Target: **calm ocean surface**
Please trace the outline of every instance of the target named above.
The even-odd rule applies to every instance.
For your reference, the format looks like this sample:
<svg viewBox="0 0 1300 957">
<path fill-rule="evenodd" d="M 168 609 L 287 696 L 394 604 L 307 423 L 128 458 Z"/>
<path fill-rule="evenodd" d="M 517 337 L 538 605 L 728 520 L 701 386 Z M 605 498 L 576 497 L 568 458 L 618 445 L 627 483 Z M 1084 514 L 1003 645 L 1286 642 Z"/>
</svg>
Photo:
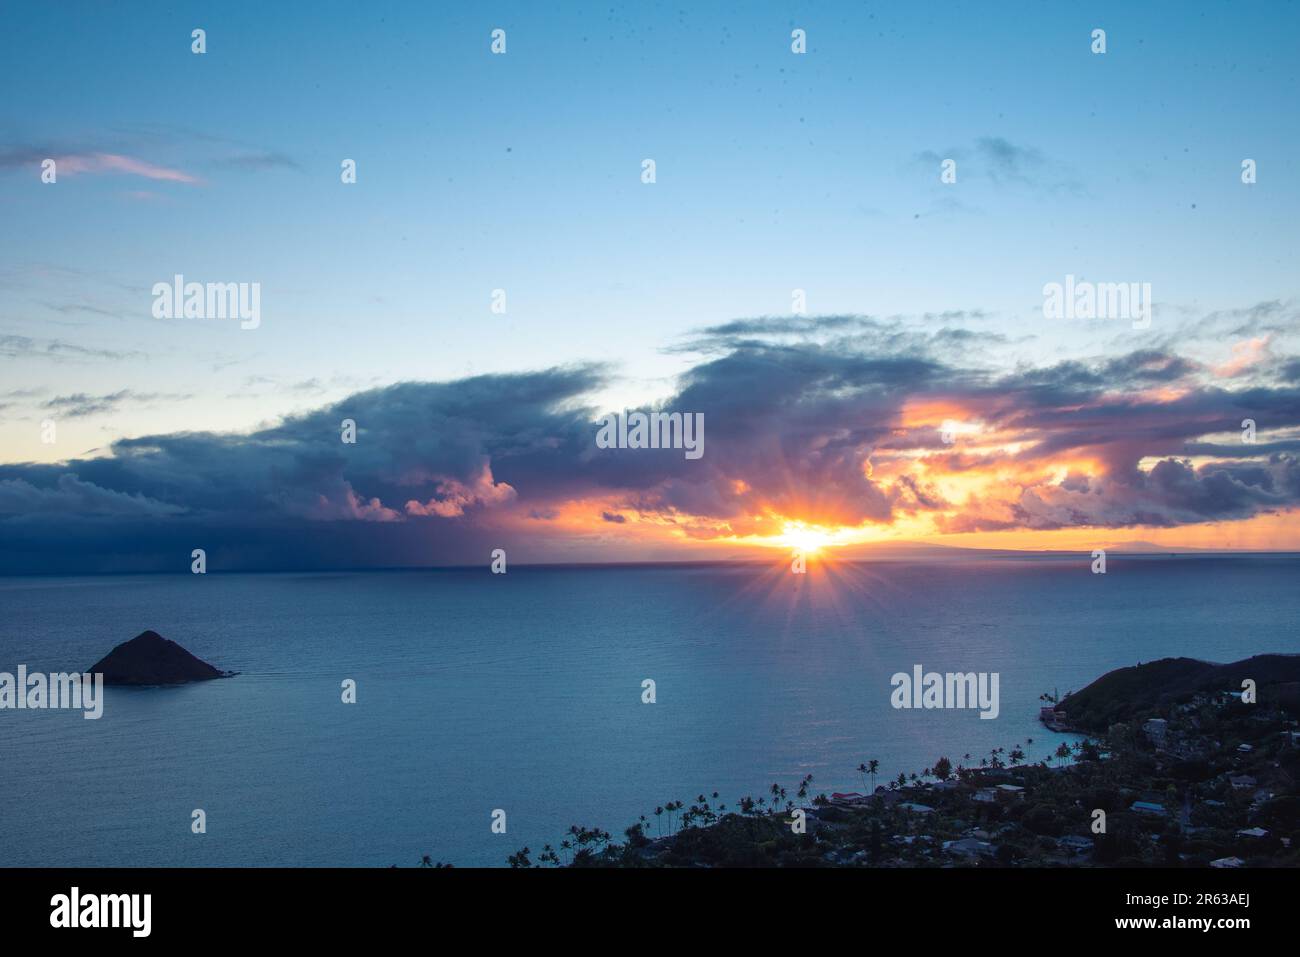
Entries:
<svg viewBox="0 0 1300 957">
<path fill-rule="evenodd" d="M 812 773 L 816 791 L 862 789 L 856 765 L 876 757 L 883 780 L 934 763 L 1034 739 L 1027 753 L 1038 761 L 1059 742 L 1036 722 L 1040 692 L 1078 688 L 1110 669 L 1169 655 L 1229 661 L 1264 652 L 1300 652 L 1300 560 L 1296 556 L 1123 559 L 1111 556 L 1107 576 L 1090 575 L 1087 560 L 1031 559 L 934 564 L 878 563 L 812 567 L 806 577 L 752 565 L 528 568 L 360 573 L 0 579 L 0 672 L 84 670 L 115 645 L 150 627 L 238 678 L 174 688 L 107 689 L 103 719 L 87 721 L 77 712 L 0 710 L 0 865 L 414 865 L 423 854 L 459 865 L 501 865 L 516 849 L 558 842 L 570 823 L 601 826 L 616 833 L 658 804 L 717 790 L 726 804 Z M 920 663 L 928 670 L 1000 672 L 1001 716 L 981 721 L 976 711 L 906 711 L 890 708 L 890 676 Z M 357 680 L 358 704 L 340 703 L 340 681 Z M 508 834 L 489 832 L 493 808 L 507 810 Z M 658 704 L 641 704 L 642 679 L 656 680 Z M 194 808 L 207 811 L 207 834 L 189 831 Z"/>
</svg>

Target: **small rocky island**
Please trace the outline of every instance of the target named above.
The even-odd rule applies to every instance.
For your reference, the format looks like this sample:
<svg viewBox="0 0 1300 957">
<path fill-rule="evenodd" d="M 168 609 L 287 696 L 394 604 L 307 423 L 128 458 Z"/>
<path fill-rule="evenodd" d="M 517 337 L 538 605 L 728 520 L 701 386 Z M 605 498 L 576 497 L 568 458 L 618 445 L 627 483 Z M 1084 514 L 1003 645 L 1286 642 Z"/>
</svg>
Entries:
<svg viewBox="0 0 1300 957">
<path fill-rule="evenodd" d="M 126 685 L 137 686 L 178 684 L 233 676 L 236 672 L 225 672 L 198 658 L 174 642 L 164 638 L 152 630 L 147 630 L 136 637 L 115 647 L 102 659 L 87 669 L 87 674 L 102 673 L 104 685 Z"/>
</svg>

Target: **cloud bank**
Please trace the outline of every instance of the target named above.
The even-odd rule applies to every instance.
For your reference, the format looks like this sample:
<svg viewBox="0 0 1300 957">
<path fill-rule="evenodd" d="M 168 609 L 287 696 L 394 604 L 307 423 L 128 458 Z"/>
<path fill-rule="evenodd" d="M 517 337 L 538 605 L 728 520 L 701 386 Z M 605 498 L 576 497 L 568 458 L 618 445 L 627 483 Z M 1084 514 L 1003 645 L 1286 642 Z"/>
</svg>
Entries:
<svg viewBox="0 0 1300 957">
<path fill-rule="evenodd" d="M 1082 528 L 1171 527 L 1288 511 L 1300 504 L 1300 384 L 1296 359 L 1262 347 L 1243 350 L 1228 367 L 1209 366 L 1163 347 L 1008 371 L 977 362 L 985 334 L 947 326 L 941 317 L 921 331 L 858 315 L 811 319 L 758 318 L 703 329 L 687 347 L 700 358 L 656 409 L 705 414 L 705 457 L 687 461 L 678 450 L 599 449 L 594 442 L 601 413 L 590 398 L 610 381 L 611 370 L 592 364 L 447 382 L 404 382 L 368 391 L 244 435 L 192 432 L 121 439 L 102 457 L 0 467 L 0 572 L 186 569 L 192 547 L 207 548 L 210 568 L 345 567 L 484 562 L 493 547 L 510 547 L 524 560 L 562 560 L 575 540 L 623 559 L 645 544 L 671 545 L 688 558 L 693 544 L 772 538 L 792 520 L 832 528 L 929 530 L 935 533 Z M 356 422 L 356 444 L 340 441 L 344 419 Z M 75 412 L 97 397 L 60 398 Z M 1243 440 L 1246 419 L 1256 422 L 1256 442 Z"/>
</svg>

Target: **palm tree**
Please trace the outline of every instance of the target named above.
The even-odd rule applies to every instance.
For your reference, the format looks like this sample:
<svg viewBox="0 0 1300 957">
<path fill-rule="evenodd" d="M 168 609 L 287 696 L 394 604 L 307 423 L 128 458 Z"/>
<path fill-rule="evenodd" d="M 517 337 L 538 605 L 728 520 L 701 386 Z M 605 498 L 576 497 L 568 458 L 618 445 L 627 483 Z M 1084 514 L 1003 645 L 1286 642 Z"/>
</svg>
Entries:
<svg viewBox="0 0 1300 957">
<path fill-rule="evenodd" d="M 1064 766 L 1064 761 L 1072 756 L 1072 752 L 1070 746 L 1063 741 L 1056 751 L 1056 756 L 1058 759 L 1058 763 L 1060 766 Z"/>
<path fill-rule="evenodd" d="M 874 759 L 868 761 L 867 772 L 871 777 L 872 781 L 872 792 L 874 793 L 876 785 L 876 777 L 879 767 L 879 761 Z"/>
</svg>

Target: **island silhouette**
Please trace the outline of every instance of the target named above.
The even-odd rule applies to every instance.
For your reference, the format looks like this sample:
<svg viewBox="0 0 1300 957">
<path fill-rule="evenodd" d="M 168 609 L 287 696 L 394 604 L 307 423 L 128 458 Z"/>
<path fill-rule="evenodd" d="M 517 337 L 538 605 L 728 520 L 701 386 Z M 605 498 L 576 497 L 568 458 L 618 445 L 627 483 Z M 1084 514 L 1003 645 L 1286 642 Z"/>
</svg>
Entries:
<svg viewBox="0 0 1300 957">
<path fill-rule="evenodd" d="M 126 685 L 139 686 L 179 684 L 234 676 L 237 672 L 223 671 L 200 659 L 176 643 L 151 630 L 146 630 L 134 638 L 117 646 L 87 670 L 89 674 L 102 673 L 104 685 Z"/>
</svg>

